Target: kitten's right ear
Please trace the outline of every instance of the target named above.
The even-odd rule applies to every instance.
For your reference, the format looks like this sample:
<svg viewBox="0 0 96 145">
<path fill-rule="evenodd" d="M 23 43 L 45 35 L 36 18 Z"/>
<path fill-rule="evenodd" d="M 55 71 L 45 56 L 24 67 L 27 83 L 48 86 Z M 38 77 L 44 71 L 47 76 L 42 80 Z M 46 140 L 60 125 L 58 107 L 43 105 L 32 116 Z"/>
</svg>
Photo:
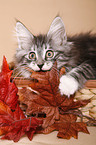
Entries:
<svg viewBox="0 0 96 145">
<path fill-rule="evenodd" d="M 19 48 L 22 49 L 27 49 L 31 47 L 32 45 L 32 41 L 34 37 L 31 33 L 22 23 L 18 21 L 16 24 L 16 33 L 18 41 Z"/>
</svg>

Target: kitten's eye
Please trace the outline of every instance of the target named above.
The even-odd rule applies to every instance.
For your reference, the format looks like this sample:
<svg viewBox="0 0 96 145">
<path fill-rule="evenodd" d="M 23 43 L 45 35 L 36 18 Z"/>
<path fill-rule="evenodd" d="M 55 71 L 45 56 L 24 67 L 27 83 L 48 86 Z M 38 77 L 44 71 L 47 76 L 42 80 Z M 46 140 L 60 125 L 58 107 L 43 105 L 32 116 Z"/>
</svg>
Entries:
<svg viewBox="0 0 96 145">
<path fill-rule="evenodd" d="M 29 55 L 29 59 L 31 59 L 35 60 L 36 58 L 36 54 L 34 52 L 30 52 Z"/>
<path fill-rule="evenodd" d="M 48 58 L 52 58 L 54 54 L 52 50 L 48 50 L 46 53 L 46 57 Z"/>
</svg>

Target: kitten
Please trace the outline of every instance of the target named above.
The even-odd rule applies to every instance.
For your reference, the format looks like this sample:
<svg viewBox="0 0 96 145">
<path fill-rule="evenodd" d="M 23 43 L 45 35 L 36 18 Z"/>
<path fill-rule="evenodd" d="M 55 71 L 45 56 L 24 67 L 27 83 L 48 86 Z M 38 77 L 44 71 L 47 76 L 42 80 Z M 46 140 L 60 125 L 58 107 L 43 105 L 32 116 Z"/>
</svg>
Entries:
<svg viewBox="0 0 96 145">
<path fill-rule="evenodd" d="M 89 33 L 77 35 L 71 37 L 67 37 L 65 30 L 64 24 L 61 18 L 60 17 L 56 17 L 53 21 L 47 34 L 45 35 L 34 36 L 21 22 L 17 22 L 16 25 L 16 32 L 18 40 L 18 46 L 16 54 L 16 64 L 17 68 L 19 71 L 18 76 L 22 75 L 23 76 L 27 78 L 30 77 L 30 71 L 28 71 L 28 69 L 30 70 L 31 69 L 35 71 L 47 71 L 51 69 L 53 65 L 54 62 L 57 61 L 57 68 L 59 69 L 64 66 L 66 69 L 66 75 L 63 75 L 60 79 L 59 89 L 62 95 L 64 94 L 68 96 L 68 97 L 73 94 L 79 89 L 82 88 L 84 83 L 89 79 L 93 79 L 95 78 L 96 70 L 96 35 L 92 35 Z"/>
</svg>

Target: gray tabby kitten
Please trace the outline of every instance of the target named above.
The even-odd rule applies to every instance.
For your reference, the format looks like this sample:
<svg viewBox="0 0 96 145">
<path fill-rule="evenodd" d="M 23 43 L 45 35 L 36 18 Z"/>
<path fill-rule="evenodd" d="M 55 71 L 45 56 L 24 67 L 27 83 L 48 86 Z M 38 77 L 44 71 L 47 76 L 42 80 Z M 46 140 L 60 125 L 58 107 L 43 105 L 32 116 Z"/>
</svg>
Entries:
<svg viewBox="0 0 96 145">
<path fill-rule="evenodd" d="M 54 62 L 57 61 L 57 66 L 59 70 L 63 65 L 66 69 L 66 75 L 63 75 L 60 79 L 59 89 L 61 93 L 61 95 L 65 94 L 69 97 L 76 92 L 79 88 L 83 87 L 83 84 L 89 79 L 95 78 L 96 70 L 95 71 L 96 65 L 96 35 L 92 35 L 89 33 L 77 35 L 71 37 L 67 37 L 66 34 L 64 24 L 61 18 L 60 17 L 56 17 L 53 21 L 47 34 L 45 35 L 34 36 L 21 22 L 17 22 L 16 25 L 16 32 L 18 40 L 18 46 L 16 54 L 16 64 L 17 68 L 19 71 L 18 76 L 22 75 L 27 78 L 30 77 L 30 71 L 27 69 L 31 69 L 35 71 L 47 71 L 51 69 L 53 65 Z"/>
</svg>

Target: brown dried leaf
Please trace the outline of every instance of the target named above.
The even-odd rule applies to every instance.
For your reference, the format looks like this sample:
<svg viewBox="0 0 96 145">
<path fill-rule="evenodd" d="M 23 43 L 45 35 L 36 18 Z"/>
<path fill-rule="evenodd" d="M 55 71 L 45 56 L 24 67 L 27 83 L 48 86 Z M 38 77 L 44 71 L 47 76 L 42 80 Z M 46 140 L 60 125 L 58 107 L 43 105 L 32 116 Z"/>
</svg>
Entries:
<svg viewBox="0 0 96 145">
<path fill-rule="evenodd" d="M 88 133 L 88 131 L 85 123 L 81 122 L 80 123 L 76 122 L 77 118 L 77 116 L 73 114 L 67 113 L 66 115 L 66 111 L 71 111 L 78 108 L 86 105 L 87 103 L 88 105 L 89 100 L 84 100 L 75 102 L 74 99 L 74 95 L 70 97 L 70 99 L 69 100 L 67 96 L 61 96 L 58 88 L 59 84 L 59 80 L 60 76 L 61 75 L 65 72 L 64 67 L 60 73 L 58 73 L 56 64 L 56 62 L 51 70 L 52 71 L 44 72 L 33 72 L 31 76 L 31 77 L 33 80 L 31 84 L 29 86 L 33 89 L 39 93 L 34 93 L 34 92 L 24 88 L 25 89 L 19 90 L 19 95 L 21 99 L 19 103 L 27 105 L 26 114 L 30 115 L 34 114 L 38 115 L 40 113 L 45 113 L 46 117 L 44 118 L 43 119 L 43 123 L 42 128 L 40 131 L 40 132 L 45 133 L 49 133 L 54 130 L 55 130 L 59 131 L 58 136 L 59 137 L 66 138 L 68 139 L 72 137 L 77 138 L 78 136 L 78 132 L 81 131 L 87 133 Z"/>
</svg>

